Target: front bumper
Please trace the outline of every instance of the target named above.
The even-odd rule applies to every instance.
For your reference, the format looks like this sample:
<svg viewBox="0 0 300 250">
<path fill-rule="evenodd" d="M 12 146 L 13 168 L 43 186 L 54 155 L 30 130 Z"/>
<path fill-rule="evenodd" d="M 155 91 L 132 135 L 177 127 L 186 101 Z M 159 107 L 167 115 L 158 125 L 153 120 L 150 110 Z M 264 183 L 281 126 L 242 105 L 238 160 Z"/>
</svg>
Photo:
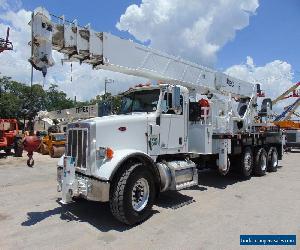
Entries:
<svg viewBox="0 0 300 250">
<path fill-rule="evenodd" d="M 110 184 L 109 182 L 101 181 L 93 177 L 84 175 L 76 172 L 74 182 L 72 186 L 72 197 L 80 197 L 84 198 L 88 200 L 105 202 L 109 201 L 109 194 Z M 61 192 L 62 188 L 63 172 L 63 167 L 59 166 L 57 168 L 57 186 L 58 192 Z"/>
</svg>

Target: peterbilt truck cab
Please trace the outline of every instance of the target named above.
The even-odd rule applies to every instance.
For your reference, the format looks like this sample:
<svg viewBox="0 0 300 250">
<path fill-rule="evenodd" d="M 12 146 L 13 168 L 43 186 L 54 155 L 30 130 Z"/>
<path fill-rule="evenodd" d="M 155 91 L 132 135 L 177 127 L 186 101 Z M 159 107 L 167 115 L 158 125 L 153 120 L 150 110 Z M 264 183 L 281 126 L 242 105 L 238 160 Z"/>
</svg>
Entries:
<svg viewBox="0 0 300 250">
<path fill-rule="evenodd" d="M 197 177 L 196 164 L 186 159 L 184 154 L 188 152 L 188 137 L 187 133 L 189 92 L 185 87 L 173 85 L 159 85 L 157 86 L 146 86 L 130 89 L 122 95 L 121 107 L 118 114 L 95 118 L 69 124 L 67 131 L 67 139 L 66 154 L 62 158 L 58 167 L 58 176 L 59 190 L 66 192 L 63 196 L 68 203 L 73 196 L 80 196 L 90 200 L 103 201 L 101 202 L 111 201 L 112 212 L 120 206 L 117 196 L 121 188 L 125 188 L 123 196 L 129 189 L 133 214 L 140 218 L 138 214 L 151 204 L 158 192 L 170 189 L 178 190 L 197 184 Z M 75 171 L 69 182 L 67 190 L 63 190 L 63 177 L 67 172 L 63 169 L 69 164 L 73 164 Z M 177 154 L 178 160 L 174 161 L 172 171 L 163 164 L 164 158 L 170 158 Z M 123 217 L 122 221 L 132 224 L 132 221 Z M 135 180 L 131 180 L 136 174 L 140 177 Z M 119 217 L 120 212 L 113 212 Z M 160 165 L 156 165 L 159 160 Z"/>
</svg>

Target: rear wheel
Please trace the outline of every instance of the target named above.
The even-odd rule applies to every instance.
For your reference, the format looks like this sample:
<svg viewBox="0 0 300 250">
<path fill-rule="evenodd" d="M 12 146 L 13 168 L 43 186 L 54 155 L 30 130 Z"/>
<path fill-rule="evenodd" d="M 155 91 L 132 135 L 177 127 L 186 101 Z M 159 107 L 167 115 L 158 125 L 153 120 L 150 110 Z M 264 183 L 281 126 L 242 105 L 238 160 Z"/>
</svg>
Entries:
<svg viewBox="0 0 300 250">
<path fill-rule="evenodd" d="M 242 155 L 240 159 L 240 173 L 243 178 L 249 178 L 251 175 L 253 168 L 253 155 L 252 151 L 250 147 L 245 147 L 243 151 Z"/>
<path fill-rule="evenodd" d="M 58 158 L 62 156 L 64 152 L 64 147 L 60 147 L 52 146 L 51 151 L 50 149 L 50 154 L 51 158 Z"/>
<path fill-rule="evenodd" d="M 40 149 L 40 153 L 43 155 L 47 155 L 49 152 L 47 145 L 45 143 L 41 143 Z"/>
<path fill-rule="evenodd" d="M 255 175 L 260 176 L 262 176 L 266 174 L 267 166 L 267 154 L 264 148 L 260 148 L 256 153 L 255 160 L 255 164 L 254 171 Z"/>
<path fill-rule="evenodd" d="M 10 149 L 5 149 L 5 151 L 6 155 L 10 155 L 11 153 L 11 149 L 9 148 Z"/>
<path fill-rule="evenodd" d="M 278 152 L 276 148 L 277 147 L 272 147 L 268 150 L 267 159 L 267 170 L 270 172 L 276 172 L 278 167 Z"/>
<path fill-rule="evenodd" d="M 112 185 L 110 196 L 110 206 L 112 214 L 120 221 L 124 223 L 129 225 L 133 225 L 143 221 L 147 219 L 151 214 L 151 209 L 153 205 L 155 196 L 155 186 L 154 179 L 152 174 L 143 164 L 139 163 L 135 163 L 126 167 L 125 169 L 121 171 L 114 181 Z"/>
<path fill-rule="evenodd" d="M 23 143 L 22 138 L 17 138 L 15 139 L 14 148 L 15 157 L 22 157 L 23 151 Z"/>
</svg>

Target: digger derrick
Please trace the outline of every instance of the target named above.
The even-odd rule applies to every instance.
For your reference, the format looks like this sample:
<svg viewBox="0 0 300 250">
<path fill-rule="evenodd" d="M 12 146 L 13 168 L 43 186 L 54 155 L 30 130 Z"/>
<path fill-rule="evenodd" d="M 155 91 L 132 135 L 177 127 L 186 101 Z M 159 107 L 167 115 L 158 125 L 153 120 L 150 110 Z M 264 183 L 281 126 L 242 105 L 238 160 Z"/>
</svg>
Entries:
<svg viewBox="0 0 300 250">
<path fill-rule="evenodd" d="M 65 54 L 65 60 L 89 64 L 95 69 L 103 69 L 156 80 L 163 84 L 152 86 L 137 86 L 121 96 L 124 108 L 120 114 L 74 122 L 68 125 L 65 157 L 61 158 L 57 166 L 58 191 L 62 191 L 62 203 L 71 202 L 73 197 L 84 197 L 85 199 L 110 203 L 111 212 L 118 220 L 130 225 L 137 224 L 149 217 L 156 194 L 169 190 L 178 191 L 198 184 L 198 169 L 205 167 L 215 168 L 221 175 L 228 175 L 231 163 L 237 163 L 240 174 L 245 178 L 249 178 L 252 172 L 260 176 L 265 175 L 266 171 L 277 171 L 278 159 L 282 159 L 282 134 L 277 127 L 272 128 L 260 118 L 267 115 L 272 103 L 269 98 L 263 100 L 260 115 L 257 109 L 257 98 L 263 96 L 259 86 L 239 80 L 208 68 L 107 33 L 93 31 L 90 26 L 81 27 L 75 22 L 66 22 L 62 16 L 56 23 L 51 20 L 51 16 L 45 9 L 37 8 L 32 15 L 32 56 L 30 60 L 33 66 L 45 74 L 47 69 L 54 65 L 52 49 Z"/>
<path fill-rule="evenodd" d="M 63 18 L 59 18 L 59 23 L 55 23 L 51 21 L 51 15 L 44 9 L 38 8 L 34 11 L 30 24 L 32 27 L 32 55 L 29 60 L 36 69 L 46 72 L 46 69 L 54 65 L 54 61 L 52 55 L 52 50 L 56 50 L 64 54 L 66 60 L 89 64 L 95 69 L 103 69 L 126 74 L 148 78 L 166 83 L 179 84 L 188 88 L 196 90 L 205 94 L 210 93 L 216 93 L 238 97 L 253 97 L 256 93 L 256 86 L 252 84 L 226 75 L 208 68 L 159 51 L 128 40 L 123 39 L 106 32 L 95 32 L 89 26 L 83 27 L 78 26 L 75 22 L 66 22 Z"/>
</svg>

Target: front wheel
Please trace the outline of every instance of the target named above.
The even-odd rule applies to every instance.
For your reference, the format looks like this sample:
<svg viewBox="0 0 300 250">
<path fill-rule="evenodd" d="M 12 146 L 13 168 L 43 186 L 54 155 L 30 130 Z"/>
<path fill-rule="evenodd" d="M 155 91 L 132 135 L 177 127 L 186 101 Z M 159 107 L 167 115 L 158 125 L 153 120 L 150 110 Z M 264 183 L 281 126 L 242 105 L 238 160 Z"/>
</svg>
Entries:
<svg viewBox="0 0 300 250">
<path fill-rule="evenodd" d="M 230 160 L 229 155 L 227 159 L 227 164 L 226 169 L 222 169 L 218 168 L 218 172 L 221 176 L 225 176 L 229 173 L 231 166 L 230 168 L 231 164 Z"/>
<path fill-rule="evenodd" d="M 17 138 L 15 139 L 14 152 L 15 157 L 22 157 L 23 151 L 23 143 L 22 138 L 18 137 L 20 138 Z"/>
<path fill-rule="evenodd" d="M 45 143 L 41 143 L 40 148 L 40 153 L 43 155 L 47 155 L 49 152 L 47 145 Z"/>
<path fill-rule="evenodd" d="M 5 149 L 5 152 L 8 157 L 11 153 L 11 149 Z"/>
<path fill-rule="evenodd" d="M 144 166 L 140 163 L 136 163 L 128 166 L 123 170 L 119 174 L 112 184 L 112 187 L 110 195 L 110 206 L 112 214 L 120 221 L 124 223 L 129 225 L 133 225 L 143 221 L 147 219 L 151 214 L 151 209 L 153 205 L 155 196 L 155 185 L 153 176 L 151 172 Z"/>
<path fill-rule="evenodd" d="M 59 158 L 63 155 L 64 151 L 64 147 L 60 146 L 61 147 L 53 146 L 52 147 L 50 150 L 50 157 L 53 158 Z"/>
</svg>

